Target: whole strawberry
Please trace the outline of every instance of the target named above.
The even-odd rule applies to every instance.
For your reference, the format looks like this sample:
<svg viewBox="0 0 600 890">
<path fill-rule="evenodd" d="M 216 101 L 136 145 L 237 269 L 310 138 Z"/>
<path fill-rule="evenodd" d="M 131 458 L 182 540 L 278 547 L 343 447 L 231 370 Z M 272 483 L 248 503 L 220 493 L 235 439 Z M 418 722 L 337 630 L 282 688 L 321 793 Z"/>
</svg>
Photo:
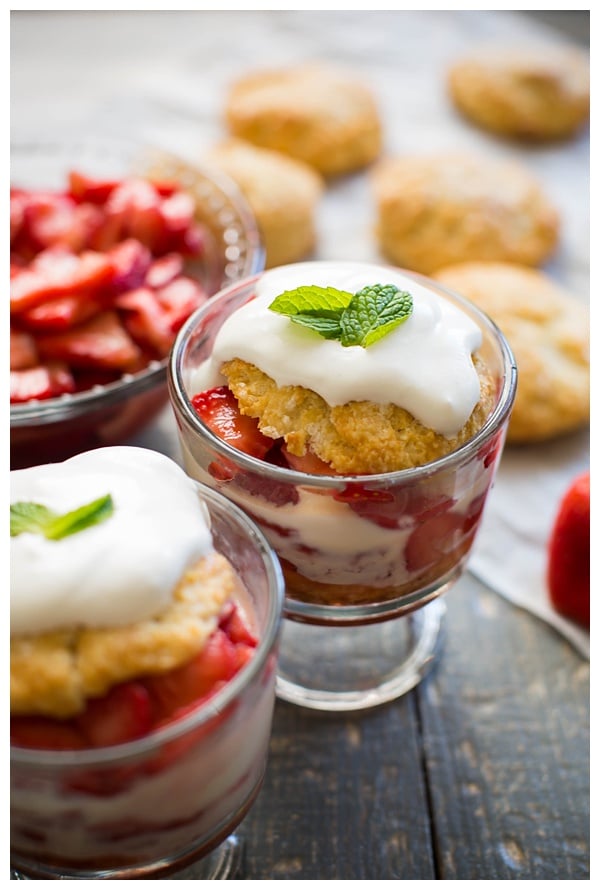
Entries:
<svg viewBox="0 0 600 890">
<path fill-rule="evenodd" d="M 588 629 L 590 625 L 590 476 L 589 471 L 580 475 L 574 480 L 561 501 L 549 541 L 547 580 L 550 600 L 557 612 Z"/>
</svg>

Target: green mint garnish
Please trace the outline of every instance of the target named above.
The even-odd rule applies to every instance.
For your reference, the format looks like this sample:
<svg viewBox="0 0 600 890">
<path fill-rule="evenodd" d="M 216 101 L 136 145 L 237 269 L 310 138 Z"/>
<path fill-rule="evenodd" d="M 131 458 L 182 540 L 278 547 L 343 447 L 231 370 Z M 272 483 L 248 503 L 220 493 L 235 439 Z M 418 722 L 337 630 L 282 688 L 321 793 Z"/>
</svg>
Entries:
<svg viewBox="0 0 600 890">
<path fill-rule="evenodd" d="M 354 295 L 331 287 L 305 286 L 280 294 L 269 306 L 271 310 L 290 317 L 293 322 L 311 329 L 326 339 L 336 339 L 344 346 L 361 346 L 365 348 L 383 337 L 404 322 L 411 315 L 413 308 L 412 296 L 407 292 L 401 291 L 394 285 L 375 284 L 363 288 Z"/>
<path fill-rule="evenodd" d="M 114 505 L 111 495 L 106 495 L 78 508 L 61 515 L 40 504 L 29 502 L 17 502 L 10 505 L 10 531 L 11 537 L 20 535 L 25 532 L 40 534 L 51 540 L 58 540 L 67 536 L 81 531 L 105 520 L 114 513 Z"/>
</svg>

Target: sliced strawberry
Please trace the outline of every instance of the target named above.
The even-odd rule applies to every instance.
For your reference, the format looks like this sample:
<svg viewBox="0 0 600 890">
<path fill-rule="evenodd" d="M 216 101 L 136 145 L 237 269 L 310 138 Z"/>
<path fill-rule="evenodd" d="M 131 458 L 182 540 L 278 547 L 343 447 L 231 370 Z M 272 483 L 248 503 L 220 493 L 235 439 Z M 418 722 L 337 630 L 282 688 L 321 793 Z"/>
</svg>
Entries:
<svg viewBox="0 0 600 890">
<path fill-rule="evenodd" d="M 336 475 L 336 472 L 331 465 L 322 460 L 312 452 L 308 451 L 302 456 L 295 455 L 288 451 L 286 447 L 282 446 L 281 451 L 286 461 L 292 469 L 301 472 L 316 475 Z"/>
<path fill-rule="evenodd" d="M 147 275 L 152 265 L 152 255 L 148 248 L 135 238 L 129 238 L 108 250 L 107 255 L 113 267 L 113 275 L 108 286 L 111 294 L 120 294 L 141 287 L 145 283 Z"/>
<path fill-rule="evenodd" d="M 78 728 L 72 721 L 61 721 L 50 718 L 27 716 L 21 717 L 12 717 L 10 726 L 11 744 L 24 747 L 48 750 L 72 750 L 81 749 L 86 746 L 85 740 Z"/>
<path fill-rule="evenodd" d="M 86 709 L 81 716 L 77 718 L 76 723 L 88 745 L 92 747 L 102 747 L 124 743 L 147 734 L 152 729 L 153 711 L 149 693 L 143 683 L 132 681 L 114 686 L 104 697 L 88 701 Z"/>
<path fill-rule="evenodd" d="M 154 292 L 148 288 L 142 287 L 123 294 L 116 298 L 115 304 L 123 313 L 124 324 L 131 335 L 137 343 L 143 344 L 155 351 L 158 356 L 163 357 L 167 355 L 174 340 L 174 334 L 171 328 L 171 322 L 167 312 L 158 300 Z"/>
<path fill-rule="evenodd" d="M 183 259 L 180 253 L 171 252 L 157 259 L 152 262 L 147 272 L 144 284 L 153 289 L 161 288 L 168 284 L 180 275 L 183 269 Z"/>
<path fill-rule="evenodd" d="M 100 209 L 90 204 L 78 205 L 67 195 L 53 195 L 37 201 L 31 200 L 25 210 L 25 225 L 32 243 L 40 250 L 54 246 L 64 246 L 77 253 L 87 247 L 94 234 L 103 222 L 104 214 Z"/>
<path fill-rule="evenodd" d="M 74 368 L 82 367 L 118 369 L 124 371 L 136 368 L 142 352 L 124 328 L 116 313 L 112 310 L 98 314 L 88 321 L 63 333 L 39 335 L 38 340 L 38 347 L 41 357 L 65 361 Z"/>
<path fill-rule="evenodd" d="M 139 178 L 131 177 L 120 182 L 111 194 L 105 205 L 106 213 L 108 218 L 119 221 L 121 229 L 122 237 L 134 237 L 154 252 L 165 232 L 165 224 L 161 210 L 163 200 L 150 181 Z"/>
<path fill-rule="evenodd" d="M 208 295 L 198 283 L 192 279 L 185 276 L 180 276 L 156 291 L 156 295 L 159 301 L 168 312 L 170 326 L 173 333 L 176 333 L 191 314 L 209 299 Z"/>
<path fill-rule="evenodd" d="M 243 644 L 254 647 L 257 645 L 257 638 L 251 630 L 242 615 L 238 606 L 234 603 L 230 601 L 225 608 L 219 619 L 219 626 L 234 644 Z"/>
<path fill-rule="evenodd" d="M 121 180 L 113 179 L 105 179 L 107 180 L 94 179 L 75 170 L 69 172 L 69 194 L 75 199 L 80 202 L 89 202 L 93 204 L 101 205 L 105 203 L 112 192 L 119 184 Z"/>
<path fill-rule="evenodd" d="M 405 558 L 408 571 L 417 571 L 432 565 L 458 547 L 465 535 L 464 519 L 459 513 L 446 513 L 441 515 L 433 516 L 416 527 L 407 541 L 405 549 Z"/>
<path fill-rule="evenodd" d="M 220 386 L 195 395 L 192 399 L 192 404 L 200 419 L 220 438 L 233 447 L 249 455 L 262 459 L 273 445 L 273 440 L 264 435 L 259 429 L 257 419 L 241 414 L 235 395 L 225 386 Z"/>
<path fill-rule="evenodd" d="M 156 244 L 157 250 L 162 253 L 174 250 L 180 250 L 184 247 L 186 234 L 194 222 L 195 204 L 193 198 L 187 192 L 177 191 L 167 198 L 163 199 L 160 206 L 160 211 L 163 223 L 163 235 L 162 242 Z"/>
<path fill-rule="evenodd" d="M 568 488 L 559 505 L 548 543 L 547 581 L 550 600 L 556 611 L 585 628 L 590 628 L 590 475 L 589 471 L 578 476 Z"/>
<path fill-rule="evenodd" d="M 102 303 L 90 295 L 83 292 L 77 294 L 69 295 L 48 300 L 23 312 L 19 316 L 19 321 L 28 328 L 35 331 L 48 332 L 66 330 L 91 318 L 102 310 Z"/>
<path fill-rule="evenodd" d="M 158 721 L 168 719 L 179 712 L 218 690 L 232 677 L 237 669 L 236 647 L 221 628 L 216 628 L 202 651 L 188 663 L 167 673 L 147 678 L 146 683 Z"/>
<path fill-rule="evenodd" d="M 57 397 L 65 393 L 71 393 L 75 391 L 75 381 L 67 365 L 61 362 L 48 362 L 47 364 L 21 370 L 10 371 L 10 400 L 11 404 L 23 403 L 35 399 L 39 400 Z"/>
<path fill-rule="evenodd" d="M 11 325 L 10 332 L 10 367 L 11 371 L 18 370 L 22 370 L 33 367 L 39 364 L 39 358 L 35 341 L 29 333 L 15 329 Z"/>
<path fill-rule="evenodd" d="M 79 256 L 66 249 L 57 247 L 48 249 L 38 254 L 29 269 L 11 279 L 10 312 L 21 312 L 52 298 L 75 294 L 81 290 L 92 291 L 99 288 L 111 279 L 114 270 L 109 257 L 89 250 Z"/>
</svg>

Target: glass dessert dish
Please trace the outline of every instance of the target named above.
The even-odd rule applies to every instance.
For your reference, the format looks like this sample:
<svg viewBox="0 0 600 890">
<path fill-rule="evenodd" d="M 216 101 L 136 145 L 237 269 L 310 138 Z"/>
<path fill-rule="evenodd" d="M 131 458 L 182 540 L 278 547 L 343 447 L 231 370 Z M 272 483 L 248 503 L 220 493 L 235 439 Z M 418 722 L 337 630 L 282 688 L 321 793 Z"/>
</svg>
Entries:
<svg viewBox="0 0 600 890">
<path fill-rule="evenodd" d="M 141 177 L 165 183 L 175 183 L 195 201 L 194 219 L 202 241 L 197 254 L 185 257 L 184 276 L 197 284 L 203 295 L 211 296 L 225 286 L 260 271 L 264 266 L 264 253 L 253 214 L 235 184 L 219 171 L 197 166 L 159 149 L 114 139 L 62 143 L 24 142 L 11 145 L 11 189 L 39 190 L 41 199 L 38 230 L 50 239 L 60 236 L 52 227 L 66 225 L 60 202 L 57 211 L 47 199 L 49 192 L 63 193 L 72 170 L 92 178 L 91 184 L 129 177 Z M 53 397 L 25 397 L 13 404 L 11 384 L 11 467 L 18 468 L 67 458 L 73 454 L 99 446 L 122 444 L 149 423 L 167 402 L 166 371 L 166 346 L 152 353 L 108 382 L 105 368 L 92 364 L 86 372 L 90 381 L 66 388 L 52 384 Z M 28 340 L 53 329 L 39 329 L 40 319 L 31 328 L 25 320 L 27 314 L 12 313 L 11 319 Z M 129 276 L 132 289 L 146 287 L 139 269 L 119 267 L 120 276 Z M 156 219 L 140 223 L 147 238 L 156 233 Z M 182 309 L 182 291 L 170 293 Z M 133 303 L 122 314 L 136 315 Z M 63 239 L 71 240 L 75 234 L 62 232 Z M 98 190 L 91 203 L 100 201 Z M 11 241 L 13 229 L 13 215 L 11 206 Z M 31 222 L 26 210 L 25 225 Z M 13 269 L 11 246 L 11 276 Z"/>
<path fill-rule="evenodd" d="M 279 445 L 260 458 L 246 446 L 234 447 L 235 436 L 218 434 L 206 413 L 206 372 L 223 324 L 251 301 L 270 276 L 292 274 L 291 284 L 338 284 L 326 276 L 334 264 L 312 262 L 274 270 L 228 288 L 190 318 L 177 336 L 169 367 L 170 396 L 176 418 L 185 467 L 190 475 L 226 494 L 259 524 L 280 558 L 286 582 L 284 621 L 277 685 L 278 697 L 308 707 L 332 711 L 367 708 L 398 697 L 414 686 L 431 667 L 439 647 L 445 606 L 439 597 L 458 580 L 464 570 L 501 454 L 516 386 L 516 366 L 505 339 L 492 321 L 463 299 L 421 276 L 377 266 L 359 266 L 360 276 L 367 270 L 371 282 L 392 279 L 419 295 L 425 289 L 434 300 L 441 299 L 480 333 L 477 354 L 488 372 L 490 402 L 479 428 L 456 448 L 421 465 L 391 471 L 363 474 L 329 471 L 318 458 L 316 464 L 294 456 Z M 335 354 L 339 376 L 349 349 Z M 241 429 L 240 442 L 252 435 Z M 360 264 L 343 264 L 352 270 Z"/>
<path fill-rule="evenodd" d="M 128 696 L 134 683 L 124 683 L 108 694 L 111 705 L 124 694 L 126 706 L 110 714 L 102 700 L 68 722 L 25 717 L 13 720 L 11 747 L 11 865 L 13 877 L 40 879 L 61 878 L 82 879 L 157 878 L 187 869 L 193 879 L 223 879 L 232 877 L 239 858 L 240 841 L 234 832 L 259 793 L 265 768 L 275 694 L 276 659 L 284 587 L 278 562 L 262 533 L 241 510 L 218 493 L 190 481 L 207 512 L 216 559 L 227 559 L 237 578 L 237 587 L 210 640 L 225 638 L 226 652 L 238 652 L 236 666 L 229 671 L 227 680 L 218 680 L 214 645 L 205 672 L 206 687 L 199 698 L 171 712 L 138 737 L 112 745 L 104 734 L 127 732 L 140 715 L 140 701 Z M 157 675 L 144 681 L 154 703 L 167 701 L 177 682 L 180 695 L 182 678 L 191 677 L 185 665 L 170 675 Z M 71 750 L 71 734 L 85 731 L 85 739 L 99 731 L 94 747 L 83 744 Z M 251 637 L 231 622 L 231 608 L 244 616 L 244 626 L 251 629 Z"/>
</svg>

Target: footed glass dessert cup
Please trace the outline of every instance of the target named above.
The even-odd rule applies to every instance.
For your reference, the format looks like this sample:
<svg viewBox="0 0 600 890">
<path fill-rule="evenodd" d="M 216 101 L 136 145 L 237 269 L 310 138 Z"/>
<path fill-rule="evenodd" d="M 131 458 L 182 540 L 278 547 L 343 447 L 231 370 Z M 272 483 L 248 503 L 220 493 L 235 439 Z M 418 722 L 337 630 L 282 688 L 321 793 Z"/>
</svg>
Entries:
<svg viewBox="0 0 600 890">
<path fill-rule="evenodd" d="M 463 574 L 499 462 L 516 387 L 516 366 L 511 352 L 499 329 L 473 305 L 422 276 L 402 273 L 461 309 L 481 329 L 482 343 L 478 352 L 494 379 L 494 404 L 484 424 L 470 440 L 448 455 L 421 466 L 373 475 L 325 475 L 295 470 L 280 460 L 258 459 L 235 448 L 214 433 L 198 415 L 192 400 L 198 391 L 198 370 L 211 354 L 216 335 L 226 319 L 253 298 L 260 275 L 227 288 L 187 321 L 174 344 L 169 367 L 170 396 L 177 423 L 184 463 L 188 474 L 227 495 L 258 523 L 280 558 L 286 584 L 283 630 L 277 681 L 278 697 L 306 707 L 331 711 L 359 710 L 400 697 L 419 682 L 431 667 L 439 650 L 445 605 L 440 598 Z"/>
<path fill-rule="evenodd" d="M 258 641 L 253 657 L 223 687 L 179 719 L 139 739 L 111 747 L 81 750 L 46 750 L 11 746 L 11 877 L 19 879 L 85 879 L 156 878 L 182 871 L 194 879 L 226 879 L 234 876 L 241 842 L 234 831 L 250 808 L 261 787 L 266 762 L 275 694 L 276 661 L 284 585 L 277 559 L 262 534 L 241 510 L 217 493 L 198 486 L 210 516 L 215 548 L 231 562 L 243 587 L 240 594 L 248 613 L 252 616 Z"/>
</svg>

